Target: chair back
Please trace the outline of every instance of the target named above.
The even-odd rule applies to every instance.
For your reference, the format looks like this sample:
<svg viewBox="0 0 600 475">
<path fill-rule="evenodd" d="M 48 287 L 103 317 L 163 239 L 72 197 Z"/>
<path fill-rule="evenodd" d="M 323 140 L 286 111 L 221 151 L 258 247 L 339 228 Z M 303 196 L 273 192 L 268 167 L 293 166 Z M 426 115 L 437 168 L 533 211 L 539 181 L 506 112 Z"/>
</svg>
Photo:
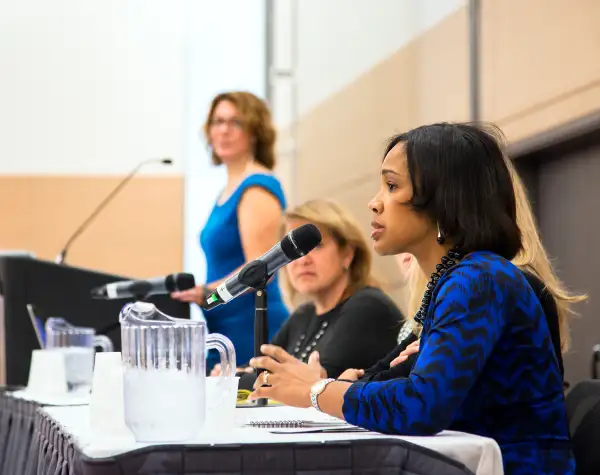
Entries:
<svg viewBox="0 0 600 475">
<path fill-rule="evenodd" d="M 566 396 L 566 404 L 569 427 L 572 440 L 574 454 L 576 462 L 576 475 L 600 475 L 600 450 L 598 450 L 598 441 L 600 441 L 600 380 L 579 381 Z"/>
</svg>

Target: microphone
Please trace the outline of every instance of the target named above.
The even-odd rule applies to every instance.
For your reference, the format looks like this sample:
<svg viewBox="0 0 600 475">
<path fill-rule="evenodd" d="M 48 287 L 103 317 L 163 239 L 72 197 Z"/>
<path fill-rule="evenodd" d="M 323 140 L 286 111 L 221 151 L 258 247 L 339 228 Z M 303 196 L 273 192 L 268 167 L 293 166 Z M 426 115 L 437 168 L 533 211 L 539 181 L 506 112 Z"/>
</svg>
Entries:
<svg viewBox="0 0 600 475">
<path fill-rule="evenodd" d="M 312 251 L 321 241 L 322 236 L 315 224 L 305 224 L 287 234 L 283 239 L 258 259 L 248 264 L 237 273 L 218 286 L 204 301 L 202 308 L 208 310 L 220 305 L 225 304 L 251 288 L 256 288 L 266 284 L 269 278 L 282 267 Z M 266 272 L 260 272 L 256 265 L 263 262 L 266 266 Z"/>
<path fill-rule="evenodd" d="M 111 299 L 134 298 L 140 299 L 151 295 L 160 294 L 167 294 L 176 291 L 188 290 L 195 286 L 195 279 L 192 274 L 184 273 L 177 273 L 163 277 L 159 277 L 146 280 L 121 281 L 108 284 L 92 289 L 91 294 L 92 298 L 97 299 Z"/>
<path fill-rule="evenodd" d="M 67 252 L 72 244 L 98 215 L 105 207 L 120 191 L 138 172 L 144 165 L 152 163 L 160 163 L 164 165 L 171 165 L 174 161 L 169 158 L 165 158 L 161 159 L 148 159 L 141 162 L 128 174 L 98 206 L 93 212 L 76 230 L 68 240 L 60 252 L 55 259 L 55 264 L 63 264 L 65 261 Z"/>
</svg>

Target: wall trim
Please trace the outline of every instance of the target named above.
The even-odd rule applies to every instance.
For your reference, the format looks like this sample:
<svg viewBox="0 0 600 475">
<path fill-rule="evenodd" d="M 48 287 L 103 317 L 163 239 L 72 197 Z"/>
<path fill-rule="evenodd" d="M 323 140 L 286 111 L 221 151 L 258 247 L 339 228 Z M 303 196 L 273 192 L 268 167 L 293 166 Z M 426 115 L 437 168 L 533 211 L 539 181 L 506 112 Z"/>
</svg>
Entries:
<svg viewBox="0 0 600 475">
<path fill-rule="evenodd" d="M 509 145 L 508 150 L 509 155 L 514 159 L 519 159 L 543 152 L 561 145 L 579 143 L 583 144 L 600 140 L 600 109 L 593 113 L 565 123 L 553 128 Z"/>
<path fill-rule="evenodd" d="M 469 0 L 468 7 L 468 35 L 469 39 L 468 43 L 469 49 L 469 101 L 470 119 L 477 122 L 481 117 L 481 83 L 480 79 L 481 75 L 480 64 L 480 39 L 481 17 L 481 7 L 480 0 Z"/>
</svg>

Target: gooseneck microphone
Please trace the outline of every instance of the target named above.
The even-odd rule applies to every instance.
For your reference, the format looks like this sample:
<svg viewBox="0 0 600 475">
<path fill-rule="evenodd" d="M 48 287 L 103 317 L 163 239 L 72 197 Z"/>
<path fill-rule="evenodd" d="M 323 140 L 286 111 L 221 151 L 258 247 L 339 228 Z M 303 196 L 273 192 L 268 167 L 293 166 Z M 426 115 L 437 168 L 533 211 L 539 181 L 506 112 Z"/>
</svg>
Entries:
<svg viewBox="0 0 600 475">
<path fill-rule="evenodd" d="M 195 280 L 193 274 L 183 273 L 177 273 L 163 277 L 159 277 L 146 280 L 140 280 L 122 281 L 111 283 L 92 289 L 91 294 L 92 298 L 97 299 L 109 299 L 136 298 L 140 299 L 151 295 L 162 294 L 168 294 L 175 291 L 181 291 L 190 289 L 195 286 Z"/>
<path fill-rule="evenodd" d="M 283 239 L 258 259 L 250 263 L 217 287 L 204 301 L 202 308 L 208 310 L 226 303 L 240 295 L 249 289 L 258 287 L 260 282 L 250 283 L 257 279 L 269 278 L 282 267 L 312 251 L 321 241 L 322 236 L 315 224 L 305 224 L 287 234 Z M 262 272 L 257 273 L 257 268 L 254 264 L 258 261 L 266 264 L 266 274 Z"/>
<path fill-rule="evenodd" d="M 60 252 L 55 259 L 55 263 L 62 264 L 65 262 L 67 253 L 72 244 L 83 232 L 106 206 L 138 172 L 145 165 L 153 163 L 159 163 L 165 165 L 171 165 L 174 161 L 169 158 L 164 158 L 162 159 L 148 159 L 141 162 L 125 177 L 97 207 L 93 212 L 76 230 L 68 240 Z"/>
</svg>

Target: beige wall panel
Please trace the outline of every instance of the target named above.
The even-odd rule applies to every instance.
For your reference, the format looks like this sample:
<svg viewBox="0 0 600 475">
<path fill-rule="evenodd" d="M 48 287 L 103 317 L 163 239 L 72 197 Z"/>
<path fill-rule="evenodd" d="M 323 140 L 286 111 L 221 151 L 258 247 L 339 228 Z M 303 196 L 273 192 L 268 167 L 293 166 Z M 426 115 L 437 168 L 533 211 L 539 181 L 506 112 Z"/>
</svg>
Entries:
<svg viewBox="0 0 600 475">
<path fill-rule="evenodd" d="M 172 177 L 140 176 L 131 181 L 127 186 L 73 245 L 67 258 L 69 264 L 76 266 L 135 277 L 152 277 L 179 271 L 182 265 L 183 195 L 183 177 Z M 2 226 L 0 237 L 0 249 L 25 249 L 34 252 L 38 258 L 53 260 L 71 234 L 123 177 L 58 176 L 1 176 L 0 181 L 0 219 Z"/>
<path fill-rule="evenodd" d="M 469 65 L 468 24 L 468 10 L 464 6 L 416 39 L 408 47 L 414 49 L 417 60 L 417 67 L 418 79 L 416 83 L 416 89 L 410 93 L 418 95 L 415 122 L 411 126 L 427 124 L 442 121 L 464 121 L 469 119 Z"/>
<path fill-rule="evenodd" d="M 482 111 L 483 119 L 492 120 L 506 130 L 510 141 L 533 135 L 540 131 L 585 115 L 598 106 L 598 101 L 592 104 L 588 101 L 598 97 L 597 89 L 600 85 L 600 30 L 597 23 L 600 18 L 600 3 L 596 0 L 579 0 L 570 2 L 562 0 L 483 0 L 481 37 Z"/>
<path fill-rule="evenodd" d="M 519 141 L 570 122 L 576 119 L 593 113 L 600 109 L 600 81 L 595 85 L 575 90 L 561 96 L 556 100 L 546 103 L 544 107 L 531 109 L 522 114 L 513 116 L 510 121 L 505 124 L 499 123 L 507 137 L 513 142 Z"/>
<path fill-rule="evenodd" d="M 298 174 L 296 178 L 296 197 L 299 202 L 317 197 L 334 199 L 350 209 L 362 225 L 366 236 L 370 234 L 371 213 L 367 205 L 380 186 L 379 169 L 386 140 L 391 135 L 425 123 L 468 119 L 468 62 L 467 9 L 461 8 L 387 59 L 362 75 L 357 80 L 329 98 L 298 122 Z M 384 286 L 402 310 L 406 312 L 407 289 L 394 258 L 374 255 L 375 274 L 383 281 Z"/>
<path fill-rule="evenodd" d="M 318 106 L 315 110 L 302 118 L 298 126 L 298 154 L 300 163 L 298 177 L 298 199 L 303 200 L 316 196 L 343 190 L 349 183 L 378 168 L 386 138 L 395 132 L 403 131 L 414 121 L 417 98 L 415 94 L 415 75 L 406 73 L 415 70 L 414 50 L 408 49 L 397 53 L 393 59 L 380 64 L 349 86 Z"/>
<path fill-rule="evenodd" d="M 362 75 L 357 80 L 329 98 L 300 120 L 298 127 L 299 172 L 298 177 L 298 199 L 303 200 L 318 195 L 341 192 L 378 168 L 387 138 L 391 135 L 425 123 L 437 121 L 464 120 L 468 113 L 468 74 L 466 22 L 467 18 L 466 9 L 461 8 L 387 59 Z"/>
</svg>

